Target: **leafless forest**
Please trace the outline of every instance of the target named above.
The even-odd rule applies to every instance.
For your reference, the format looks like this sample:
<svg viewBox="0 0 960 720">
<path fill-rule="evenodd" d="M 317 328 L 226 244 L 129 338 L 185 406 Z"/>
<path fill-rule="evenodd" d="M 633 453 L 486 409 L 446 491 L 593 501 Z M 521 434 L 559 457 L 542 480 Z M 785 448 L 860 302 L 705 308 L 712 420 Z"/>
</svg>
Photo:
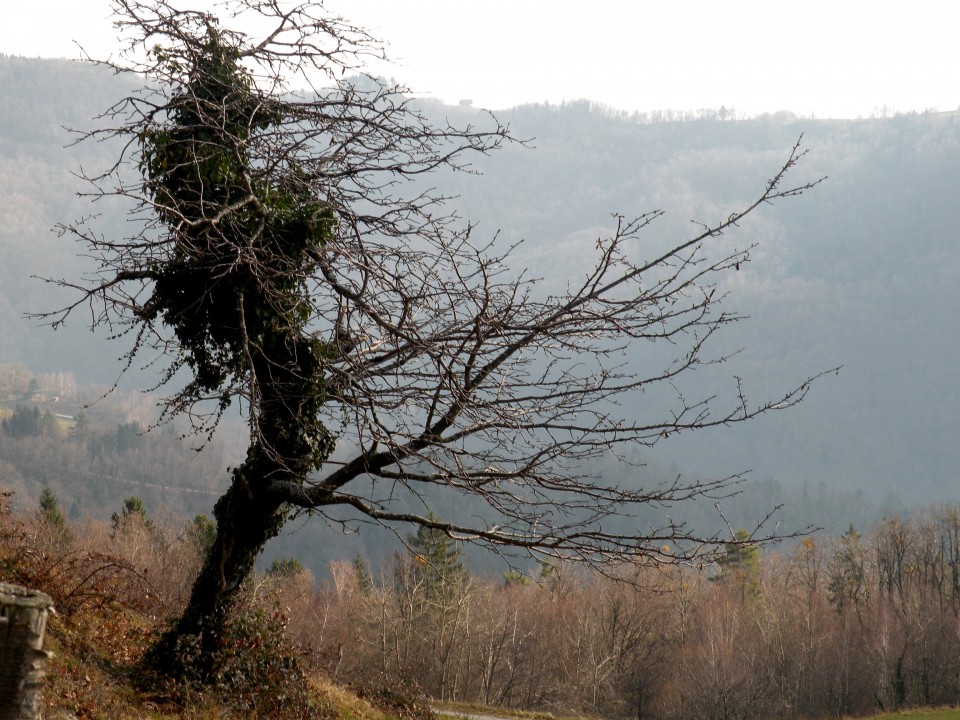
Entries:
<svg viewBox="0 0 960 720">
<path fill-rule="evenodd" d="M 306 648 L 315 668 L 338 682 L 417 686 L 431 697 L 552 712 L 640 718 L 808 718 L 867 715 L 883 710 L 958 703 L 960 692 L 960 506 L 950 504 L 837 536 L 817 535 L 778 550 L 731 546 L 720 563 L 709 566 L 623 567 L 609 578 L 565 566 L 544 566 L 530 576 L 513 573 L 482 577 L 468 570 L 455 543 L 422 530 L 379 576 L 371 577 L 362 559 L 332 563 L 329 580 L 319 583 L 293 559 L 277 562 L 248 586 L 246 602 L 284 619 L 289 638 Z M 184 604 L 203 547 L 202 526 L 167 515 L 115 514 L 113 521 L 52 522 L 50 512 L 12 513 L 0 513 L 0 542 L 37 584 L 58 589 L 58 605 L 68 614 L 92 602 L 129 602 L 158 617 Z"/>
<path fill-rule="evenodd" d="M 434 697 L 605 716 L 656 718 L 758 718 L 857 715 L 918 705 L 957 704 L 960 696 L 960 506 L 941 506 L 906 520 L 891 518 L 861 533 L 852 528 L 840 537 L 811 536 L 791 548 L 759 552 L 731 551 L 726 561 L 712 567 L 623 568 L 615 577 L 605 578 L 555 568 L 532 581 L 509 575 L 504 578 L 479 578 L 418 554 L 398 555 L 388 574 L 369 583 L 360 564 L 335 564 L 331 581 L 319 591 L 299 594 L 296 633 L 325 652 L 345 681 L 373 674 L 418 684 Z M 429 565 L 452 578 L 444 583 Z M 297 583 L 290 583 L 284 592 L 294 595 Z"/>
</svg>

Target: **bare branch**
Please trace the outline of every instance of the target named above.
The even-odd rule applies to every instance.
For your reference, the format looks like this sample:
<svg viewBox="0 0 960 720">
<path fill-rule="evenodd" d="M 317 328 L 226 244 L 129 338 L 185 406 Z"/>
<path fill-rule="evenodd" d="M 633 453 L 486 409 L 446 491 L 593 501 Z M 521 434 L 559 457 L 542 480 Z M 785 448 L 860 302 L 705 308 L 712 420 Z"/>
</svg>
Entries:
<svg viewBox="0 0 960 720">
<path fill-rule="evenodd" d="M 591 463 L 631 447 L 647 448 L 672 435 L 745 422 L 803 401 L 820 372 L 774 399 L 751 402 L 737 377 L 728 403 L 720 390 L 688 399 L 680 381 L 698 368 L 730 359 L 709 354 L 715 335 L 741 318 L 724 310 L 723 277 L 750 260 L 750 249 L 723 251 L 715 241 L 762 206 L 812 190 L 821 180 L 788 184 L 788 175 L 805 155 L 799 141 L 753 202 L 639 262 L 635 242 L 662 213 L 614 217 L 610 236 L 598 238 L 593 264 L 564 291 L 550 295 L 525 271 L 513 271 L 515 249 L 473 239 L 473 228 L 445 209 L 445 195 L 409 182 L 441 168 L 472 173 L 471 159 L 515 140 L 492 115 L 463 128 L 433 122 L 404 90 L 364 76 L 344 78 L 384 52 L 371 36 L 310 2 L 283 7 L 278 0 L 229 0 L 223 5 L 232 21 L 255 15 L 270 26 L 258 39 L 224 27 L 213 14 L 179 10 L 168 0 L 114 0 L 116 24 L 127 40 L 119 59 L 104 64 L 145 78 L 145 87 L 109 108 L 83 140 L 116 140 L 120 155 L 104 171 L 85 174 L 90 198 L 123 202 L 139 230 L 131 238 L 100 238 L 81 223 L 64 227 L 97 262 L 98 271 L 81 281 L 50 280 L 77 292 L 77 300 L 41 317 L 58 327 L 81 307 L 89 308 L 93 323 L 133 334 L 127 362 L 151 353 L 167 362 L 159 383 L 169 389 L 162 416 L 187 415 L 200 435 L 212 433 L 227 407 L 239 401 L 250 426 L 250 449 L 217 507 L 218 537 L 177 632 L 162 643 L 164 662 L 175 662 L 175 634 L 200 633 L 244 579 L 263 544 L 282 527 L 291 506 L 334 516 L 342 508 L 379 524 L 410 523 L 442 531 L 451 537 L 601 566 L 627 558 L 664 558 L 663 543 L 675 545 L 674 563 L 718 547 L 722 539 L 702 536 L 672 521 L 619 534 L 603 527 L 613 517 L 694 499 L 729 496 L 740 477 L 619 487 L 591 475 Z M 401 509 L 394 488 L 427 504 L 434 489 L 480 500 L 491 516 L 442 519 Z M 649 367 L 630 359 L 638 347 L 670 348 L 672 359 Z M 173 383 L 183 369 L 191 376 L 182 388 Z M 346 460 L 330 458 L 336 444 Z"/>
</svg>

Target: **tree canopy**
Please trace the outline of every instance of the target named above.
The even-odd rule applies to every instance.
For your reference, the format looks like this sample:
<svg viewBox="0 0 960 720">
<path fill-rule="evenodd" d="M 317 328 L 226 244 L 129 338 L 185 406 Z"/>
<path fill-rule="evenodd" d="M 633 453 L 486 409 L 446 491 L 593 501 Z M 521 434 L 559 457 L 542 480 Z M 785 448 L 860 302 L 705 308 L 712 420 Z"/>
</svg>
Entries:
<svg viewBox="0 0 960 720">
<path fill-rule="evenodd" d="M 559 293 L 541 291 L 535 269 L 514 268 L 511 253 L 444 210 L 444 195 L 413 179 L 440 168 L 470 171 L 470 159 L 514 140 L 491 115 L 463 127 L 430 123 L 404 88 L 360 75 L 364 59 L 383 56 L 377 40 L 315 4 L 283 5 L 277 0 L 229 0 L 226 17 L 253 15 L 265 30 L 257 37 L 229 29 L 213 14 L 176 9 L 169 0 L 114 0 L 117 23 L 128 45 L 111 67 L 145 76 L 147 87 L 115 104 L 87 139 L 121 139 L 117 162 L 101 174 L 87 174 L 94 199 L 117 198 L 129 204 L 138 229 L 130 238 L 104 237 L 81 222 L 64 227 L 99 261 L 99 272 L 81 281 L 58 281 L 79 291 L 75 303 L 47 316 L 55 327 L 81 306 L 89 306 L 96 323 L 132 339 L 127 362 L 167 362 L 160 384 L 169 390 L 162 417 L 188 416 L 199 434 L 209 436 L 228 407 L 238 402 L 250 428 L 249 450 L 215 509 L 218 530 L 184 615 L 152 657 L 164 671 L 179 672 L 177 642 L 196 635 L 212 652 L 230 603 L 260 551 L 293 511 L 320 514 L 334 522 L 408 525 L 512 553 L 572 558 L 598 566 L 631 558 L 678 562 L 719 546 L 718 537 L 701 537 L 670 520 L 625 535 L 604 530 L 604 519 L 636 508 L 722 494 L 736 478 L 618 487 L 591 476 L 583 463 L 634 446 L 650 446 L 671 435 L 739 423 L 802 401 L 816 375 L 772 399 L 750 402 L 740 379 L 733 379 L 733 400 L 726 406 L 714 396 L 688 399 L 679 389 L 660 417 L 629 421 L 618 408 L 675 387 L 678 377 L 727 358 L 709 351 L 712 336 L 739 318 L 723 309 L 719 279 L 749 260 L 751 248 L 725 250 L 714 241 L 761 205 L 800 194 L 818 181 L 789 185 L 786 176 L 804 154 L 797 145 L 751 204 L 644 258 L 635 241 L 661 213 L 614 217 L 610 234 L 597 240 L 594 262 Z M 484 499 L 491 513 L 477 517 L 411 511 L 409 501 L 437 489 Z M 633 343 L 670 346 L 672 359 L 644 369 L 623 364 L 623 349 Z"/>
</svg>

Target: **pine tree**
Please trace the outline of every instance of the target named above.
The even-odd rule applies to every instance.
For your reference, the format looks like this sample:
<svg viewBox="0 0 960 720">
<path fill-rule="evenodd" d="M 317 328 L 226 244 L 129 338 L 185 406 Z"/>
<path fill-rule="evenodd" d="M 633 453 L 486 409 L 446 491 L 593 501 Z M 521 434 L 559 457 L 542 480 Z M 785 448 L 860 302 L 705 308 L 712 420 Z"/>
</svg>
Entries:
<svg viewBox="0 0 960 720">
<path fill-rule="evenodd" d="M 367 563 L 363 557 L 358 553 L 354 558 L 352 562 L 358 589 L 362 595 L 367 595 L 373 588 L 373 580 Z"/>
<path fill-rule="evenodd" d="M 464 583 L 467 577 L 467 572 L 464 565 L 460 543 L 450 537 L 441 530 L 424 526 L 419 526 L 416 533 L 408 536 L 408 545 L 414 561 L 415 575 L 422 579 L 432 599 L 442 606 L 447 603 L 443 602 Z M 431 512 L 427 519 L 439 522 L 440 518 Z"/>
<path fill-rule="evenodd" d="M 305 568 L 300 560 L 294 557 L 286 557 L 273 560 L 266 574 L 280 578 L 291 578 L 296 576 L 305 571 Z"/>
<path fill-rule="evenodd" d="M 742 600 L 760 593 L 760 553 L 758 544 L 750 542 L 751 538 L 749 531 L 744 528 L 739 528 L 734 534 L 733 542 L 726 544 L 724 549 L 725 553 L 718 561 L 720 572 L 716 579 L 733 584 L 739 591 Z"/>
<path fill-rule="evenodd" d="M 452 606 L 454 600 L 461 592 L 468 576 L 463 560 L 460 544 L 439 529 L 420 525 L 416 533 L 407 536 L 407 553 L 396 557 L 394 568 L 395 587 L 400 597 L 406 598 L 406 605 L 416 614 L 426 614 L 438 611 L 442 614 Z M 438 521 L 437 516 L 432 512 L 426 517 L 431 521 Z"/>
<path fill-rule="evenodd" d="M 829 575 L 828 594 L 829 600 L 839 613 L 850 606 L 859 611 L 859 606 L 866 597 L 868 590 L 866 579 L 865 551 L 860 541 L 860 535 L 851 523 L 848 529 L 841 537 L 830 563 L 828 571 Z"/>
<path fill-rule="evenodd" d="M 145 506 L 140 498 L 136 496 L 131 496 L 126 499 L 120 513 L 114 512 L 111 517 L 112 528 L 111 533 L 111 538 L 116 538 L 117 534 L 133 523 L 138 523 L 148 530 L 154 530 L 154 525 L 147 513 Z"/>
<path fill-rule="evenodd" d="M 40 435 L 43 429 L 41 412 L 37 406 L 32 408 L 22 405 L 17 405 L 10 417 L 4 419 L 2 425 L 4 432 L 12 437 L 17 438 L 31 437 Z"/>
<path fill-rule="evenodd" d="M 201 513 L 196 515 L 187 528 L 186 533 L 187 535 L 195 545 L 201 557 L 205 559 L 209 554 L 213 546 L 216 536 L 216 522 L 212 520 L 206 515 Z"/>
<path fill-rule="evenodd" d="M 45 528 L 51 539 L 59 545 L 68 544 L 72 541 L 72 535 L 68 529 L 64 515 L 60 509 L 56 495 L 46 486 L 39 497 L 38 518 Z"/>
<path fill-rule="evenodd" d="M 39 510 L 41 518 L 53 527 L 61 528 L 65 526 L 65 519 L 59 507 L 56 495 L 51 491 L 49 487 L 45 487 L 40 495 L 39 504 Z"/>
</svg>

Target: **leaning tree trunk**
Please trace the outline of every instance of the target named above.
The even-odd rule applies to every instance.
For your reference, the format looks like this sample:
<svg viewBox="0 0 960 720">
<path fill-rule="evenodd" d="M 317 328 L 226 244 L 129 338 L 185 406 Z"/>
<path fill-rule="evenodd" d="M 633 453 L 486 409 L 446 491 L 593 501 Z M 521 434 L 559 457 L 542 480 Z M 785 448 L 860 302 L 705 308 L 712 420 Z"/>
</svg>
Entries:
<svg viewBox="0 0 960 720">
<path fill-rule="evenodd" d="M 266 543 L 278 533 L 286 517 L 286 508 L 281 504 L 264 496 L 265 479 L 271 470 L 263 466 L 273 463 L 263 457 L 264 453 L 254 448 L 244 464 L 234 470 L 232 485 L 216 504 L 214 512 L 217 522 L 216 537 L 192 589 L 190 600 L 183 614 L 171 630 L 165 633 L 148 654 L 146 662 L 147 667 L 169 677 L 188 677 L 205 682 L 209 680 L 216 654 L 219 649 L 231 603 L 253 571 L 255 561 Z"/>
<path fill-rule="evenodd" d="M 289 329 L 278 329 L 251 348 L 254 395 L 256 436 L 242 465 L 234 470 L 231 486 L 215 505 L 214 513 L 217 523 L 217 535 L 192 590 L 189 604 L 176 625 L 161 638 L 145 659 L 147 667 L 169 677 L 191 677 L 204 682 L 209 681 L 232 601 L 253 571 L 255 561 L 268 540 L 277 535 L 286 519 L 288 507 L 278 489 L 289 484 L 298 485 L 329 455 L 334 441 L 318 417 L 323 400 L 322 349 L 313 338 L 298 336 Z M 244 324 L 249 328 L 261 320 L 262 308 L 246 309 L 240 304 Z"/>
</svg>

